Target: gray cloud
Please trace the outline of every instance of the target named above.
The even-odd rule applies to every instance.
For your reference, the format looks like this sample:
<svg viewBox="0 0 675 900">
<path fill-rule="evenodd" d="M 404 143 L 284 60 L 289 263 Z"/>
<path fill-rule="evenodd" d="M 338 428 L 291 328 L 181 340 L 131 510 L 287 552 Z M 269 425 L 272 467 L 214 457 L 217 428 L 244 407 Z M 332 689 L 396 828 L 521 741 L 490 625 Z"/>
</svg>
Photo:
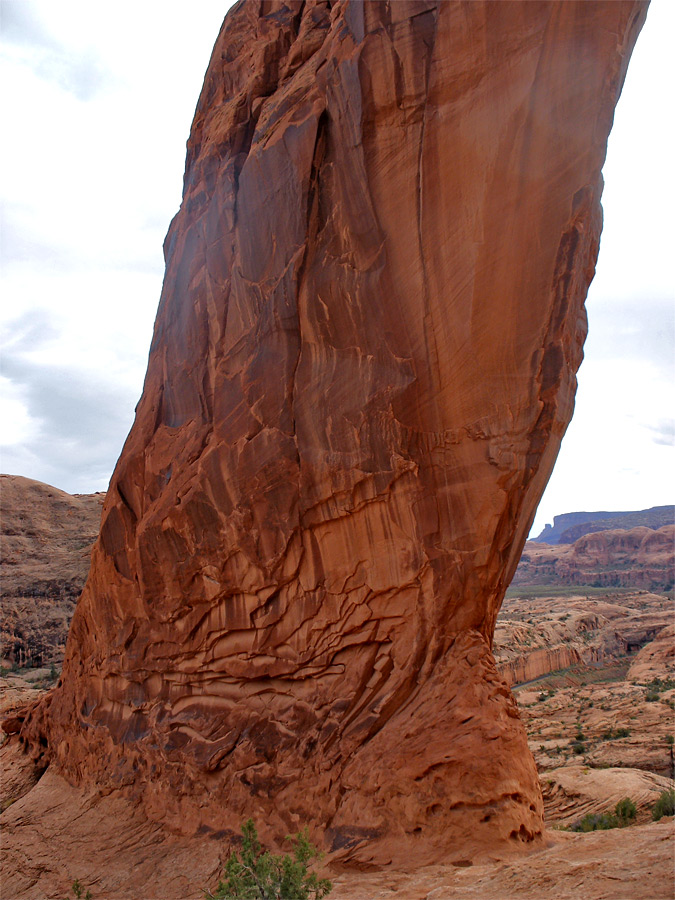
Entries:
<svg viewBox="0 0 675 900">
<path fill-rule="evenodd" d="M 649 429 L 654 435 L 653 439 L 654 443 L 667 446 L 675 446 L 675 420 L 664 420 L 659 421 L 656 425 L 649 425 Z"/>
<path fill-rule="evenodd" d="M 0 24 L 3 42 L 25 46 L 50 46 L 51 41 L 40 20 L 37 9 L 31 3 L 24 0 L 3 0 L 0 4 Z"/>
<path fill-rule="evenodd" d="M 17 355 L 32 351 L 59 337 L 59 331 L 48 315 L 37 318 L 34 311 L 26 311 L 5 325 L 6 337 L 3 344 L 3 356 L 2 360 L 3 370 L 6 361 L 11 360 Z"/>
<path fill-rule="evenodd" d="M 101 375 L 72 368 L 67 365 L 38 365 L 24 358 L 20 349 L 30 341 L 44 336 L 43 325 L 37 324 L 34 329 L 26 329 L 21 342 L 3 355 L 3 375 L 22 390 L 28 413 L 37 424 L 36 433 L 28 440 L 7 450 L 3 455 L 3 468 L 15 474 L 21 474 L 48 482 L 71 492 L 89 492 L 106 486 L 132 421 L 134 408 L 137 398 L 130 389 L 105 380 Z"/>
</svg>

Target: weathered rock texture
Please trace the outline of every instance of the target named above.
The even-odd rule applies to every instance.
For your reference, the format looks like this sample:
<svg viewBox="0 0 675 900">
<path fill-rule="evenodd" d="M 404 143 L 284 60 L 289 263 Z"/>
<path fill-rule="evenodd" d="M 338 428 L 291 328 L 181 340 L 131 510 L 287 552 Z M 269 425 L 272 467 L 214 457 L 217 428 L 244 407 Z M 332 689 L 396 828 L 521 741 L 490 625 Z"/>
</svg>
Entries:
<svg viewBox="0 0 675 900">
<path fill-rule="evenodd" d="M 21 666 L 43 666 L 62 661 L 69 624 L 88 573 L 92 545 L 99 531 L 104 494 L 72 495 L 46 484 L 18 476 L 0 475 L 0 531 L 2 543 L 0 562 L 0 657 Z"/>
<path fill-rule="evenodd" d="M 355 862 L 417 864 L 461 850 L 466 854 L 532 840 L 541 829 L 541 800 L 536 773 L 513 698 L 496 671 L 490 648 L 495 619 L 570 416 L 586 327 L 583 302 L 594 269 L 600 229 L 601 164 L 628 58 L 647 9 L 643 2 L 266 2 L 238 3 L 228 15 L 214 50 L 190 135 L 183 204 L 166 237 L 166 273 L 142 400 L 109 489 L 89 580 L 73 619 L 61 687 L 27 720 L 22 737 L 35 745 L 46 734 L 49 756 L 68 778 L 93 779 L 143 797 L 147 810 L 182 828 L 231 827 L 250 814 L 278 837 L 301 823 L 326 830 L 327 845 Z"/>
</svg>

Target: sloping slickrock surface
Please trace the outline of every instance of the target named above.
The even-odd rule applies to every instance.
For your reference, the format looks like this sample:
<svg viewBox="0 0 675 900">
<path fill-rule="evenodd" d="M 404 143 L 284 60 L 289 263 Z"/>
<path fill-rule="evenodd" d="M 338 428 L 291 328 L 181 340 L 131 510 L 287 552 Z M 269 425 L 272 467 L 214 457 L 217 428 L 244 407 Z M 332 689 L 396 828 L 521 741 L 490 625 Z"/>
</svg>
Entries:
<svg viewBox="0 0 675 900">
<path fill-rule="evenodd" d="M 495 619 L 570 416 L 586 327 L 583 303 L 599 249 L 601 169 L 616 100 L 647 6 L 640 2 L 263 2 L 237 3 L 216 42 L 189 138 L 184 199 L 164 244 L 167 267 L 143 396 L 109 490 L 88 583 L 73 620 L 61 686 L 29 716 L 21 737 L 69 778 L 122 789 L 170 828 L 235 828 L 252 813 L 274 839 L 307 822 L 332 851 L 351 863 L 419 865 L 460 850 L 465 856 L 533 841 L 541 832 L 542 796 L 515 703 L 495 668 L 490 648 Z"/>
<path fill-rule="evenodd" d="M 62 661 L 68 629 L 78 597 L 83 587 L 89 570 L 91 547 L 99 531 L 105 494 L 72 495 L 46 484 L 19 476 L 0 475 L 0 526 L 2 550 L 0 560 L 0 656 L 20 666 L 42 666 Z"/>
<path fill-rule="evenodd" d="M 388 900 L 393 896 L 413 900 L 546 900 L 578 900 L 583 897 L 599 900 L 672 900 L 673 892 L 673 818 L 651 825 L 587 834 L 551 833 L 547 847 L 521 860 L 467 867 L 433 866 L 411 874 L 347 874 L 336 880 L 331 900 Z"/>
<path fill-rule="evenodd" d="M 660 630 L 655 639 L 643 647 L 632 662 L 627 675 L 628 680 L 634 682 L 647 682 L 664 676 L 675 681 L 675 613 L 670 620 L 670 624 Z"/>
<path fill-rule="evenodd" d="M 3 815 L 4 836 L 0 852 L 4 857 L 3 896 L 28 900 L 59 900 L 72 894 L 71 885 L 76 876 L 94 898 L 130 900 L 202 900 L 206 889 L 213 891 L 228 855 L 227 836 L 206 828 L 196 836 L 173 834 L 147 818 L 136 804 L 114 792 L 102 797 L 86 786 L 72 787 L 50 769 L 29 796 L 15 801 Z M 377 872 L 328 869 L 322 872 L 333 880 L 332 900 L 383 900 L 394 897 L 409 900 L 575 900 L 581 896 L 601 900 L 673 900 L 673 818 L 661 822 L 581 835 L 550 830 L 538 848 L 525 857 L 506 860 L 493 857 L 469 866 L 469 860 L 454 852 L 442 863 L 406 872 L 389 867 Z"/>
<path fill-rule="evenodd" d="M 558 825 L 571 826 L 587 815 L 614 812 L 616 804 L 625 798 L 630 798 L 635 804 L 637 811 L 636 819 L 643 821 L 652 821 L 651 811 L 662 792 L 673 789 L 673 782 L 669 778 L 634 768 L 614 768 L 592 769 L 586 766 L 576 765 L 550 770 L 541 776 L 546 818 L 548 822 L 555 821 Z"/>
</svg>

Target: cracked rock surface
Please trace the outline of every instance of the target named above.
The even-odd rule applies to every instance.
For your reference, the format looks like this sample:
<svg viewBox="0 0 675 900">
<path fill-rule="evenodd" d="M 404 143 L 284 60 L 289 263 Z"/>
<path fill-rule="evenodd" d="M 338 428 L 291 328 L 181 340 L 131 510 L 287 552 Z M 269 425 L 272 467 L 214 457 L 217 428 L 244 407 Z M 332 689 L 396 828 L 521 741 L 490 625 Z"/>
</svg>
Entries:
<svg viewBox="0 0 675 900">
<path fill-rule="evenodd" d="M 360 866 L 428 864 L 452 852 L 463 856 L 534 842 L 542 831 L 542 802 L 536 772 L 515 703 L 495 667 L 491 646 L 495 620 L 571 414 L 586 325 L 583 302 L 594 270 L 601 224 L 601 170 L 615 104 L 647 6 L 641 2 L 316 2 L 251 0 L 232 7 L 216 42 L 189 138 L 183 202 L 165 240 L 166 271 L 142 399 L 109 489 L 88 582 L 72 621 L 61 685 L 26 714 L 21 739 L 70 782 L 120 791 L 166 827 L 196 835 L 200 828 L 235 831 L 250 814 L 271 841 L 307 824 L 334 857 Z"/>
</svg>

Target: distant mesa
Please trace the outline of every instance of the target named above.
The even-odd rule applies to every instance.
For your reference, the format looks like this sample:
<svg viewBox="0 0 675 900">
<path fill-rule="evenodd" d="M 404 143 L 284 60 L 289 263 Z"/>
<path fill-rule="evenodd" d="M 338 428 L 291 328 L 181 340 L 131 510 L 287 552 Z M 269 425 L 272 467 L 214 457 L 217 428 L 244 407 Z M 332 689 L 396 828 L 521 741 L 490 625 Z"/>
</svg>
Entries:
<svg viewBox="0 0 675 900">
<path fill-rule="evenodd" d="M 675 524 L 667 524 L 657 528 L 640 525 L 630 528 L 617 527 L 583 534 L 572 543 L 551 544 L 532 542 L 526 544 L 510 588 L 511 594 L 519 588 L 550 585 L 565 586 L 587 586 L 601 588 L 626 588 L 665 591 L 672 589 L 675 578 Z"/>
<path fill-rule="evenodd" d="M 586 534 L 613 529 L 629 529 L 639 526 L 656 529 L 666 525 L 675 523 L 675 505 L 665 505 L 638 511 L 623 511 L 571 512 L 554 517 L 553 525 L 547 523 L 542 531 L 533 541 L 537 543 L 556 544 L 570 544 Z"/>
</svg>

